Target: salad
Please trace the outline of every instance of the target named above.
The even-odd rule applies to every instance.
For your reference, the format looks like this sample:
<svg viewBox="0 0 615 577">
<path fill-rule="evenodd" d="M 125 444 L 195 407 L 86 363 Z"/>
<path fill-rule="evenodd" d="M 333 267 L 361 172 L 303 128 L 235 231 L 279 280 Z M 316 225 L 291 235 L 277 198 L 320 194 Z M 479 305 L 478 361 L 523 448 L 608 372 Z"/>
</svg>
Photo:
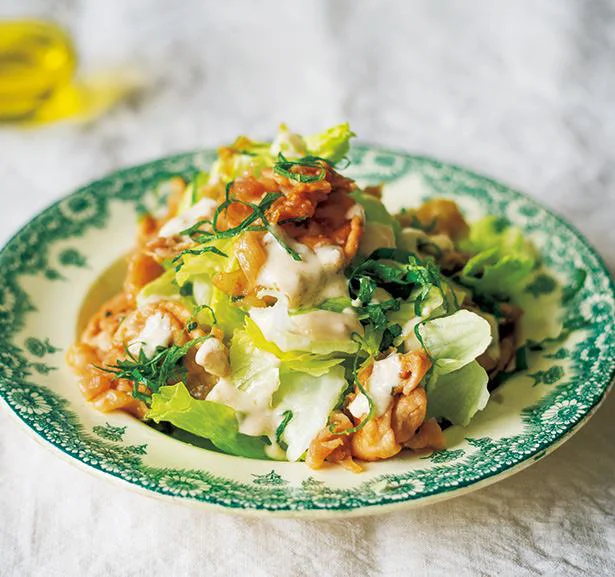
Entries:
<svg viewBox="0 0 615 577">
<path fill-rule="evenodd" d="M 439 197 L 392 215 L 383 204 L 379 185 L 362 188 L 343 174 L 353 132 L 345 123 L 304 138 L 282 125 L 273 142 L 259 142 L 243 136 L 221 150 L 209 172 L 197 172 L 188 183 L 178 176 L 166 183 L 167 196 L 164 213 L 140 216 L 136 249 L 130 254 L 123 290 L 100 308 L 66 356 L 85 396 L 100 411 L 123 410 L 176 437 L 235 456 L 305 462 L 314 469 L 333 462 L 360 471 L 360 462 L 392 458 L 403 450 L 419 451 L 444 449 L 443 427 L 467 424 L 487 403 L 491 391 L 510 374 L 526 366 L 517 335 L 522 314 L 517 298 L 533 277 L 539 260 L 533 245 L 507 221 L 491 216 L 468 224 L 454 201 Z"/>
</svg>

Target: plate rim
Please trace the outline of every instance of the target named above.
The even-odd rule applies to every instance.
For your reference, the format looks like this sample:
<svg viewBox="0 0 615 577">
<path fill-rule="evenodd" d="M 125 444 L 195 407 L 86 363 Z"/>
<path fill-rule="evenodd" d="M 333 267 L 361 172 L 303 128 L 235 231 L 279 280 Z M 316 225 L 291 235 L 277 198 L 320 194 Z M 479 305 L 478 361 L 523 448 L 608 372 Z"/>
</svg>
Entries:
<svg viewBox="0 0 615 577">
<path fill-rule="evenodd" d="M 138 492 L 156 498 L 196 505 L 223 511 L 251 515 L 274 515 L 296 517 L 307 517 L 360 516 L 425 505 L 435 501 L 447 499 L 479 489 L 512 475 L 531 465 L 540 453 L 540 458 L 553 452 L 586 424 L 599 408 L 612 388 L 615 378 L 615 365 L 609 375 L 605 376 L 601 393 L 585 411 L 580 419 L 563 430 L 545 446 L 539 444 L 536 449 L 505 469 L 492 472 L 459 487 L 451 487 L 429 495 L 392 502 L 362 504 L 355 507 L 341 508 L 307 508 L 271 509 L 267 507 L 232 506 L 162 493 L 139 485 L 109 471 L 105 471 L 83 461 L 37 431 L 15 410 L 11 407 L 1 387 L 0 398 L 10 415 L 16 418 L 38 442 L 57 451 L 66 460 L 78 467 L 128 486 Z M 512 194 L 522 198 L 549 215 L 560 225 L 572 232 L 596 260 L 598 267 L 608 280 L 611 295 L 615 295 L 615 283 L 612 274 L 601 255 L 576 227 L 550 208 L 544 206 L 528 194 L 511 187 L 504 182 L 482 174 L 458 164 L 440 160 L 428 155 L 419 155 L 396 149 L 361 142 L 352 148 L 388 154 L 450 168 L 498 187 L 502 187 Z M 134 171 L 143 170 L 159 163 L 195 159 L 202 155 L 214 153 L 214 149 L 202 149 L 174 154 L 134 165 L 121 168 L 88 183 L 61 197 L 31 218 L 10 237 L 0 249 L 0 265 L 4 260 L 7 250 L 16 239 L 48 213 L 68 199 L 96 186 L 120 178 Z"/>
<path fill-rule="evenodd" d="M 363 505 L 355 508 L 341 509 L 263 509 L 244 507 L 229 507 L 216 503 L 156 492 L 88 464 L 70 455 L 61 448 L 39 435 L 9 406 L 4 397 L 0 395 L 0 404 L 7 412 L 12 421 L 33 441 L 50 454 L 57 455 L 61 460 L 74 468 L 111 485 L 127 489 L 131 492 L 155 500 L 159 500 L 206 511 L 229 514 L 239 518 L 258 518 L 262 516 L 303 520 L 309 518 L 316 521 L 322 521 L 341 517 L 354 519 L 370 516 L 380 516 L 395 512 L 407 511 L 454 499 L 488 487 L 514 476 L 554 453 L 585 426 L 605 401 L 615 382 L 615 376 L 600 399 L 583 418 L 562 436 L 546 448 L 506 469 L 461 487 L 415 499 L 409 499 L 393 503 Z M 534 458 L 542 452 L 539 459 Z"/>
</svg>

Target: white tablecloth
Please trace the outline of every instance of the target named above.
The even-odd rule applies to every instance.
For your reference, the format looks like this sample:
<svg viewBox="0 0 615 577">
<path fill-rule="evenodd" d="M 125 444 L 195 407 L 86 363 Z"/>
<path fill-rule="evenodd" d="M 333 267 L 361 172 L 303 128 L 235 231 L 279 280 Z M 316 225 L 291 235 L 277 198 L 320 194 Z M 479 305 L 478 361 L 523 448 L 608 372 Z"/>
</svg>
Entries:
<svg viewBox="0 0 615 577">
<path fill-rule="evenodd" d="M 3 0 L 0 16 L 34 14 L 54 17 L 72 30 L 80 52 L 82 74 L 139 74 L 143 88 L 97 120 L 30 129 L 0 128 L 0 240 L 4 240 L 39 209 L 77 186 L 114 169 L 177 151 L 219 144 L 242 132 L 266 137 L 282 119 L 298 130 L 313 131 L 347 118 L 362 139 L 454 160 L 526 190 L 573 222 L 600 249 L 611 269 L 615 268 L 615 132 L 613 55 L 615 51 L 615 6 L 612 1 L 420 2 L 382 0 L 173 2 L 159 0 L 87 2 Z M 247 520 L 147 499 L 75 469 L 29 439 L 3 411 L 0 415 L 0 576 L 293 575 L 615 575 L 615 398 L 611 398 L 582 431 L 554 454 L 512 478 L 475 493 L 426 508 L 381 517 L 344 521 Z"/>
</svg>

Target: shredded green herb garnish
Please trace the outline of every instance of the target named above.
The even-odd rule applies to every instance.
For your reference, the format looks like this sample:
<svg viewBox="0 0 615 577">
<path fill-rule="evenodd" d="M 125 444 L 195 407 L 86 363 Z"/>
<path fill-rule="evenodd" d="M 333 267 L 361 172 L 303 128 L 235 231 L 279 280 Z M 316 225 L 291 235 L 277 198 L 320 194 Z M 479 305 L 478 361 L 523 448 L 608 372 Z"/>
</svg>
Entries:
<svg viewBox="0 0 615 577">
<path fill-rule="evenodd" d="M 326 310 L 334 312 L 342 312 L 346 309 L 352 306 L 352 302 L 350 298 L 341 296 L 343 297 L 337 297 L 331 298 L 326 300 L 317 307 L 322 310 Z"/>
<path fill-rule="evenodd" d="M 329 162 L 325 159 L 317 156 L 309 155 L 299 159 L 293 160 L 289 160 L 281 153 L 279 153 L 273 168 L 274 172 L 285 177 L 298 182 L 305 183 L 322 181 L 326 177 L 327 169 L 320 162 L 325 162 L 328 166 Z M 317 169 L 319 171 L 315 174 L 308 175 L 297 172 L 293 172 L 293 167 L 305 167 Z"/>
<path fill-rule="evenodd" d="M 180 253 L 173 259 L 173 263 L 178 263 L 175 270 L 180 271 L 184 263 L 184 255 L 199 255 L 208 252 L 225 257 L 229 257 L 223 251 L 207 244 L 216 240 L 233 238 L 244 232 L 253 231 L 268 231 L 294 260 L 301 261 L 301 256 L 286 241 L 273 224 L 267 219 L 266 212 L 278 198 L 284 195 L 279 192 L 267 192 L 258 204 L 240 200 L 231 197 L 230 193 L 233 182 L 227 183 L 224 201 L 217 207 L 211 220 L 207 219 L 201 220 L 180 233 L 188 236 L 200 245 L 199 247 L 185 250 Z M 251 208 L 252 212 L 239 224 L 233 227 L 223 230 L 219 229 L 218 222 L 220 217 L 233 204 L 239 204 Z"/>
<path fill-rule="evenodd" d="M 398 249 L 383 248 L 377 250 L 347 272 L 352 303 L 363 325 L 382 332 L 379 351 L 386 350 L 401 333 L 401 329 L 388 324 L 387 313 L 398 310 L 403 302 L 408 300 L 412 293 L 415 293 L 414 307 L 416 316 L 420 315 L 425 302 L 434 287 L 441 293 L 447 314 L 459 308 L 455 294 L 434 263 L 423 260 L 413 253 Z M 385 290 L 393 297 L 382 302 L 371 302 L 378 287 Z"/>
<path fill-rule="evenodd" d="M 189 331 L 195 330 L 198 326 L 197 318 L 200 312 L 204 310 L 208 310 L 212 317 L 212 326 L 217 324 L 217 318 L 213 309 L 209 305 L 203 304 L 205 305 L 197 305 L 193 310 L 192 314 L 188 320 L 186 324 L 186 329 Z"/>
<path fill-rule="evenodd" d="M 413 253 L 399 249 L 383 248 L 376 250 L 360 264 L 350 271 L 349 280 L 352 288 L 357 279 L 360 283 L 355 298 L 365 298 L 361 291 L 371 291 L 371 295 L 377 286 L 383 288 L 393 296 L 405 300 L 409 298 L 410 294 L 415 287 L 434 286 L 441 290 L 446 281 L 442 277 L 437 267 L 434 263 L 422 260 Z M 361 276 L 366 279 L 361 281 Z M 443 292 L 443 297 L 447 296 Z"/>
<path fill-rule="evenodd" d="M 211 246 L 205 246 L 194 249 L 187 249 L 183 251 L 172 260 L 173 264 L 181 260 L 175 267 L 176 272 L 180 271 L 184 264 L 183 257 L 186 255 L 199 255 L 207 253 L 210 253 L 226 258 L 229 256 L 227 254 L 215 247 Z"/>
<path fill-rule="evenodd" d="M 365 321 L 365 324 L 371 324 L 375 330 L 385 329 L 388 323 L 386 312 L 397 311 L 400 309 L 401 303 L 400 299 L 392 299 L 378 303 L 372 303 L 354 308 L 360 321 Z"/>
<path fill-rule="evenodd" d="M 420 327 L 424 325 L 426 321 L 421 321 L 414 326 L 414 333 L 417 340 L 430 361 L 431 361 L 431 365 L 429 369 L 423 378 L 423 386 L 427 389 L 432 378 L 436 364 L 435 363 L 433 357 L 424 342 L 423 337 L 420 332 Z"/>
<path fill-rule="evenodd" d="M 352 339 L 359 345 L 359 349 L 355 355 L 353 360 L 351 384 L 356 386 L 359 390 L 359 392 L 365 396 L 368 402 L 368 414 L 354 427 L 341 431 L 335 431 L 335 426 L 331 422 L 328 427 L 330 432 L 337 435 L 349 435 L 355 433 L 363 428 L 375 415 L 375 406 L 371 397 L 358 378 L 358 367 L 361 354 L 364 350 L 364 346 L 362 337 L 356 333 L 352 333 Z"/>
<path fill-rule="evenodd" d="M 109 365 L 105 367 L 96 367 L 100 370 L 113 374 L 115 379 L 126 379 L 133 383 L 132 397 L 148 403 L 151 399 L 151 395 L 158 392 L 161 387 L 173 383 L 178 382 L 186 375 L 186 369 L 179 363 L 192 347 L 202 342 L 208 337 L 199 337 L 180 346 L 176 345 L 166 348 L 159 347 L 151 358 L 147 357 L 141 348 L 137 356 L 126 349 L 127 358 L 119 361 L 114 365 Z M 148 392 L 139 391 L 140 386 L 145 387 Z"/>
<path fill-rule="evenodd" d="M 281 438 L 282 435 L 293 416 L 293 412 L 291 410 L 287 410 L 282 414 L 282 419 L 275 432 L 275 436 L 277 444 L 284 449 L 286 444 Z"/>
<path fill-rule="evenodd" d="M 386 327 L 383 334 L 379 349 L 385 351 L 395 345 L 395 340 L 402 335 L 402 328 L 400 324 L 394 323 Z"/>
<path fill-rule="evenodd" d="M 179 287 L 179 292 L 180 296 L 185 297 L 189 297 L 193 295 L 193 283 L 191 282 L 186 282 L 183 286 Z"/>
<path fill-rule="evenodd" d="M 423 324 L 424 326 L 425 321 L 424 321 L 417 323 L 414 327 L 414 333 L 418 341 L 423 349 L 425 353 L 432 362 L 433 358 L 427 347 L 424 342 L 423 338 L 420 332 L 420 328 Z"/>
</svg>

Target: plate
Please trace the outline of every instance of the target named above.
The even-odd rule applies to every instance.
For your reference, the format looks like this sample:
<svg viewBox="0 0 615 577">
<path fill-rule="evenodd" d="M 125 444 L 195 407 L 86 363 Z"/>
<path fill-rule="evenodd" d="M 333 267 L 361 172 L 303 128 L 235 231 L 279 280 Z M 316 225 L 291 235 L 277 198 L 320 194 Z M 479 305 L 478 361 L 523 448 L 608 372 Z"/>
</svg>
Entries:
<svg viewBox="0 0 615 577">
<path fill-rule="evenodd" d="M 529 355 L 529 369 L 506 381 L 468 427 L 447 428 L 448 449 L 424 455 L 405 454 L 388 461 L 368 464 L 360 475 L 336 466 L 313 472 L 305 464 L 244 459 L 203 449 L 166 436 L 124 413 L 100 414 L 83 400 L 75 378 L 64 363 L 65 350 L 75 339 L 82 303 L 115 288 L 95 281 L 132 248 L 137 214 L 159 203 L 165 180 L 178 174 L 188 178 L 198 169 L 206 169 L 216 157 L 213 150 L 179 155 L 120 171 L 78 190 L 35 217 L 0 251 L 0 395 L 9 409 L 35 437 L 75 463 L 156 497 L 248 514 L 304 516 L 340 516 L 372 514 L 453 497 L 497 481 L 539 460 L 571 436 L 594 412 L 607 393 L 615 370 L 614 285 L 602 260 L 574 228 L 527 197 L 503 185 L 465 169 L 428 158 L 367 146 L 354 146 L 347 174 L 362 183 L 384 183 L 384 200 L 391 209 L 413 205 L 430 196 L 446 196 L 457 200 L 470 220 L 485 214 L 499 215 L 520 226 L 539 247 L 548 273 L 540 275 L 524 296 L 530 309 L 542 312 L 537 323 L 527 319 L 527 335 L 535 340 L 558 333 L 563 323 L 564 337 Z"/>
</svg>

